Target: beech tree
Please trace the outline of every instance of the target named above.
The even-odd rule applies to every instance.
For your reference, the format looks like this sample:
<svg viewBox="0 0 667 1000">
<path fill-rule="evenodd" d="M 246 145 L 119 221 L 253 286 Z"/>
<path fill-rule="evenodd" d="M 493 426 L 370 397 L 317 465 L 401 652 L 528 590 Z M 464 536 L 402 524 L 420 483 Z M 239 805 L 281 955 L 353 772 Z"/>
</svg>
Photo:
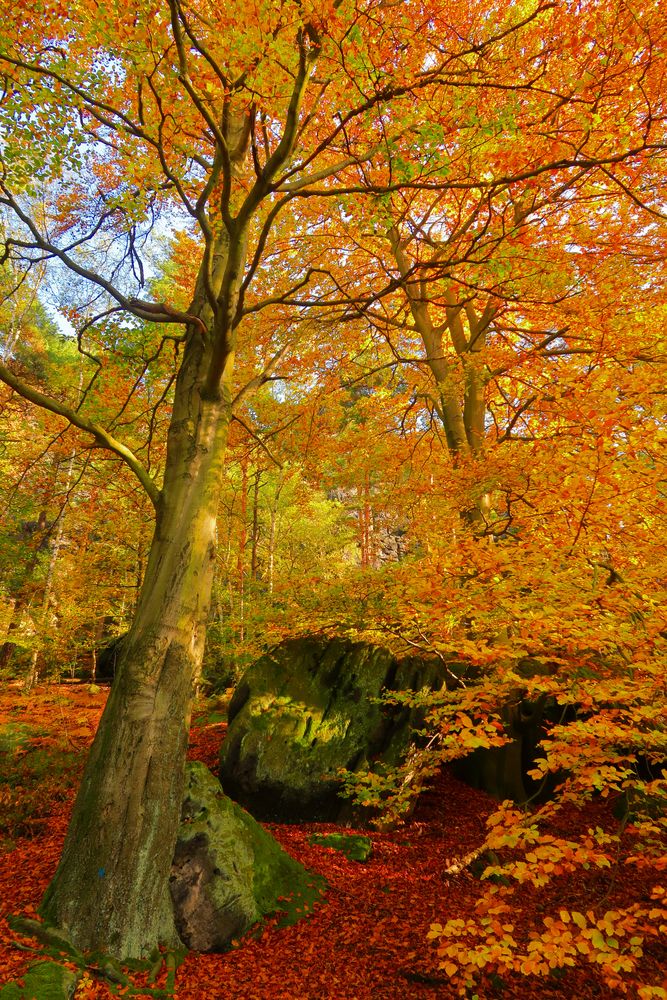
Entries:
<svg viewBox="0 0 667 1000">
<path fill-rule="evenodd" d="M 241 2 L 142 0 L 127 10 L 75 0 L 67 7 L 29 1 L 7 11 L 0 53 L 1 201 L 9 221 L 2 259 L 19 272 L 48 263 L 71 276 L 67 314 L 92 371 L 81 398 L 40 389 L 17 372 L 9 358 L 0 366 L 0 379 L 21 396 L 58 416 L 120 459 L 141 485 L 155 510 L 155 530 L 133 624 L 123 644 L 120 667 L 84 773 L 58 871 L 41 906 L 43 915 L 61 927 L 79 948 L 101 948 L 124 958 L 176 940 L 167 883 L 179 817 L 193 683 L 201 663 L 214 566 L 218 493 L 232 415 L 251 391 L 300 366 L 300 345 L 327 328 L 310 317 L 362 317 L 401 286 L 416 321 L 422 313 L 415 291 L 418 271 L 434 261 L 411 263 L 391 224 L 388 237 L 398 267 L 383 282 L 354 270 L 350 228 L 356 215 L 360 226 L 382 206 L 377 222 L 386 227 L 386 201 L 405 191 L 470 191 L 485 205 L 508 195 L 520 213 L 535 179 L 554 176 L 553 187 L 568 188 L 562 177 L 629 164 L 630 175 L 664 150 L 662 117 L 655 110 L 663 72 L 653 64 L 649 11 L 636 21 L 642 56 L 629 55 L 613 89 L 606 90 L 606 54 L 590 61 L 614 21 L 625 32 L 629 8 L 621 1 L 600 22 L 571 3 L 457 5 L 338 0 L 267 2 L 249 13 Z M 153 359 L 173 348 L 175 380 L 158 402 L 168 415 L 164 471 L 150 467 L 146 450 L 128 445 L 122 432 L 123 407 L 105 424 L 96 401 L 96 373 L 124 335 L 131 341 L 137 322 L 154 325 Z M 154 236 L 174 226 L 193 233 L 199 253 L 191 286 L 171 302 L 146 297 L 146 256 Z M 437 381 L 442 413 L 455 404 L 456 386 L 435 342 L 427 361 Z M 435 321 L 455 339 L 462 298 L 449 302 L 445 292 Z M 511 127 L 478 111 L 491 94 L 500 115 L 506 100 L 524 104 Z M 476 451 L 458 413 L 447 440 L 453 452 Z M 641 83 L 625 128 L 610 128 L 614 112 Z M 489 127 L 497 139 L 478 156 L 471 149 Z M 572 55 L 561 87 L 555 69 L 564 50 Z M 446 131 L 462 112 L 467 126 L 450 141 Z M 524 113 L 540 143 L 523 142 Z M 612 181 L 623 190 L 631 183 L 624 174 Z M 496 314 L 482 305 L 482 326 Z M 413 171 L 414 160 L 433 166 Z"/>
<path fill-rule="evenodd" d="M 547 36 L 537 31 L 511 32 L 465 57 L 465 87 L 475 88 L 475 99 L 462 100 L 456 88 L 434 91 L 417 139 L 421 155 L 412 158 L 395 146 L 385 166 L 395 184 L 388 194 L 376 173 L 365 165 L 359 169 L 359 188 L 367 194 L 347 223 L 356 272 L 385 293 L 364 305 L 364 320 L 391 349 L 390 363 L 399 364 L 441 426 L 453 466 L 478 466 L 461 513 L 481 531 L 495 531 L 486 459 L 494 442 L 521 438 L 534 410 L 540 410 L 565 358 L 600 359 L 615 356 L 598 317 L 585 325 L 575 319 L 593 296 L 609 301 L 612 285 L 621 290 L 605 265 L 613 255 L 638 272 L 660 251 L 665 134 L 653 125 L 664 113 L 664 28 L 649 8 L 639 13 L 624 3 L 586 6 L 567 27 L 567 37 L 551 30 L 567 16 L 567 5 L 558 5 L 539 22 L 551 26 Z M 437 44 L 440 54 L 448 53 L 459 25 L 450 24 Z"/>
</svg>

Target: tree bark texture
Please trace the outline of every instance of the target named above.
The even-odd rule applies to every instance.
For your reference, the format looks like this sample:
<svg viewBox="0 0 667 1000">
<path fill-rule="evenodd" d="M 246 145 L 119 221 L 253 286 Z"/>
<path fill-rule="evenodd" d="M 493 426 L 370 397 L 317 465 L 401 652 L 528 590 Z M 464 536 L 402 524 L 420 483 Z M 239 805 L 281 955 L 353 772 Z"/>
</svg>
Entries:
<svg viewBox="0 0 667 1000">
<path fill-rule="evenodd" d="M 223 392 L 217 400 L 203 399 L 199 389 L 209 360 L 202 339 L 191 333 L 178 379 L 168 442 L 165 478 L 157 512 L 156 527 L 134 623 L 123 645 L 120 664 L 85 770 L 58 869 L 43 901 L 41 915 L 64 930 L 79 949 L 103 949 L 120 958 L 140 956 L 152 950 L 158 942 L 172 945 L 177 939 L 167 887 L 180 815 L 193 685 L 202 658 L 214 566 L 217 499 L 231 413 L 229 395 Z"/>
</svg>

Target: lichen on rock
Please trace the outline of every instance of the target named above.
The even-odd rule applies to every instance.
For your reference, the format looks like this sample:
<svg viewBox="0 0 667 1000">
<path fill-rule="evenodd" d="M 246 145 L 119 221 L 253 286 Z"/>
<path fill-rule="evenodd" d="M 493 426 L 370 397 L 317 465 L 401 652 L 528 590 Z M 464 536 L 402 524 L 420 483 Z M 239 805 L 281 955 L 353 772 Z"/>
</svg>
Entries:
<svg viewBox="0 0 667 1000">
<path fill-rule="evenodd" d="M 411 709 L 383 704 L 383 696 L 399 686 L 438 687 L 445 683 L 442 668 L 427 661 L 398 660 L 388 649 L 366 643 L 318 636 L 287 640 L 254 663 L 242 678 L 229 705 L 229 728 L 221 753 L 221 781 L 225 790 L 259 819 L 292 822 L 324 821 L 343 822 L 351 821 L 350 805 L 339 797 L 342 785 L 340 772 L 398 763 L 410 744 L 415 717 Z"/>
<path fill-rule="evenodd" d="M 170 887 L 178 932 L 187 947 L 200 951 L 225 951 L 231 943 L 269 915 L 281 913 L 285 923 L 294 922 L 311 911 L 315 902 L 321 898 L 325 885 L 323 878 L 309 872 L 286 853 L 274 839 L 247 813 L 224 794 L 217 779 L 200 763 L 189 763 L 182 816 L 170 881 Z"/>
</svg>

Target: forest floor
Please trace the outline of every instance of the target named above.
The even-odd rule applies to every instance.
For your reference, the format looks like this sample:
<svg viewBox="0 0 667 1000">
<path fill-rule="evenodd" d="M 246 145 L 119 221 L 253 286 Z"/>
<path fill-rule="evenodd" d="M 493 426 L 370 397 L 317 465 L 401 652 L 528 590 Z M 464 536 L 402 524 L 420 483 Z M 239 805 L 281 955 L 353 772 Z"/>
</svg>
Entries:
<svg viewBox="0 0 667 1000">
<path fill-rule="evenodd" d="M 483 841 L 485 819 L 495 805 L 491 799 L 444 774 L 432 790 L 424 795 L 409 825 L 389 833 L 370 832 L 374 850 L 367 864 L 350 861 L 337 851 L 308 843 L 310 833 L 332 831 L 331 824 L 267 825 L 282 846 L 307 867 L 324 875 L 330 888 L 314 914 L 291 927 L 278 928 L 269 922 L 260 933 L 226 954 L 189 954 L 176 973 L 177 1000 L 435 1000 L 459 996 L 438 966 L 437 957 L 426 939 L 430 923 L 471 914 L 481 884 L 467 871 L 451 877 L 444 873 L 452 860 L 466 855 Z M 6 751 L 0 779 L 0 985 L 21 975 L 36 956 L 29 941 L 11 930 L 6 919 L 11 913 L 33 916 L 57 863 L 82 764 L 106 699 L 106 691 L 91 692 L 86 685 L 45 686 L 27 695 L 18 688 L 5 687 L 0 693 L 0 751 Z M 546 892 L 526 891 L 512 920 L 526 931 L 552 910 L 567 906 L 585 911 L 603 900 L 606 909 L 646 895 L 649 885 L 628 885 L 607 871 L 583 880 L 563 880 Z M 502 983 L 480 983 L 479 998 L 499 996 L 503 1000 L 569 998 L 605 1000 L 622 995 L 604 984 L 590 966 L 569 971 L 563 978 L 544 980 L 518 976 Z M 202 713 L 194 720 L 189 755 L 215 770 L 225 727 L 219 716 Z M 141 997 L 152 995 L 139 976 L 132 976 L 132 989 L 111 987 L 91 972 L 80 981 L 75 1000 L 101 1000 L 115 995 Z M 614 822 L 603 802 L 585 813 L 563 818 L 570 831 L 577 824 L 589 827 Z M 657 941 L 645 956 L 647 981 L 657 983 L 667 957 L 666 948 Z"/>
</svg>

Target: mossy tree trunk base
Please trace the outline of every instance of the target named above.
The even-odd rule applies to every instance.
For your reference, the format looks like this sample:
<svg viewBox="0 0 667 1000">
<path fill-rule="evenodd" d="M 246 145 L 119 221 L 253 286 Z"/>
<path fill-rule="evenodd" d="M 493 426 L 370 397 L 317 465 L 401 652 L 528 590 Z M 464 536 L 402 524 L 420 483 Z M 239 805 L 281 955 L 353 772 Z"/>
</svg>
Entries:
<svg viewBox="0 0 667 1000">
<path fill-rule="evenodd" d="M 159 944 L 174 945 L 179 941 L 174 925 L 168 883 L 183 794 L 183 765 L 187 744 L 192 667 L 184 650 L 169 645 L 161 654 L 163 664 L 158 683 L 138 682 L 124 669 L 114 684 L 88 761 L 59 867 L 39 910 L 44 919 L 61 928 L 80 950 L 104 950 L 119 958 L 140 957 Z M 155 649 L 145 654 L 155 656 Z"/>
<path fill-rule="evenodd" d="M 119 959 L 149 955 L 157 945 L 178 943 L 169 893 L 169 878 L 180 818 L 193 687 L 202 661 L 215 557 L 217 502 L 231 412 L 229 394 L 205 400 L 199 391 L 209 359 L 199 336 L 191 336 L 177 382 L 169 436 L 164 482 L 157 508 L 156 527 L 134 622 L 122 643 L 115 681 L 87 762 L 59 867 L 42 903 L 40 914 L 65 932 L 79 950 L 101 950 Z"/>
</svg>

